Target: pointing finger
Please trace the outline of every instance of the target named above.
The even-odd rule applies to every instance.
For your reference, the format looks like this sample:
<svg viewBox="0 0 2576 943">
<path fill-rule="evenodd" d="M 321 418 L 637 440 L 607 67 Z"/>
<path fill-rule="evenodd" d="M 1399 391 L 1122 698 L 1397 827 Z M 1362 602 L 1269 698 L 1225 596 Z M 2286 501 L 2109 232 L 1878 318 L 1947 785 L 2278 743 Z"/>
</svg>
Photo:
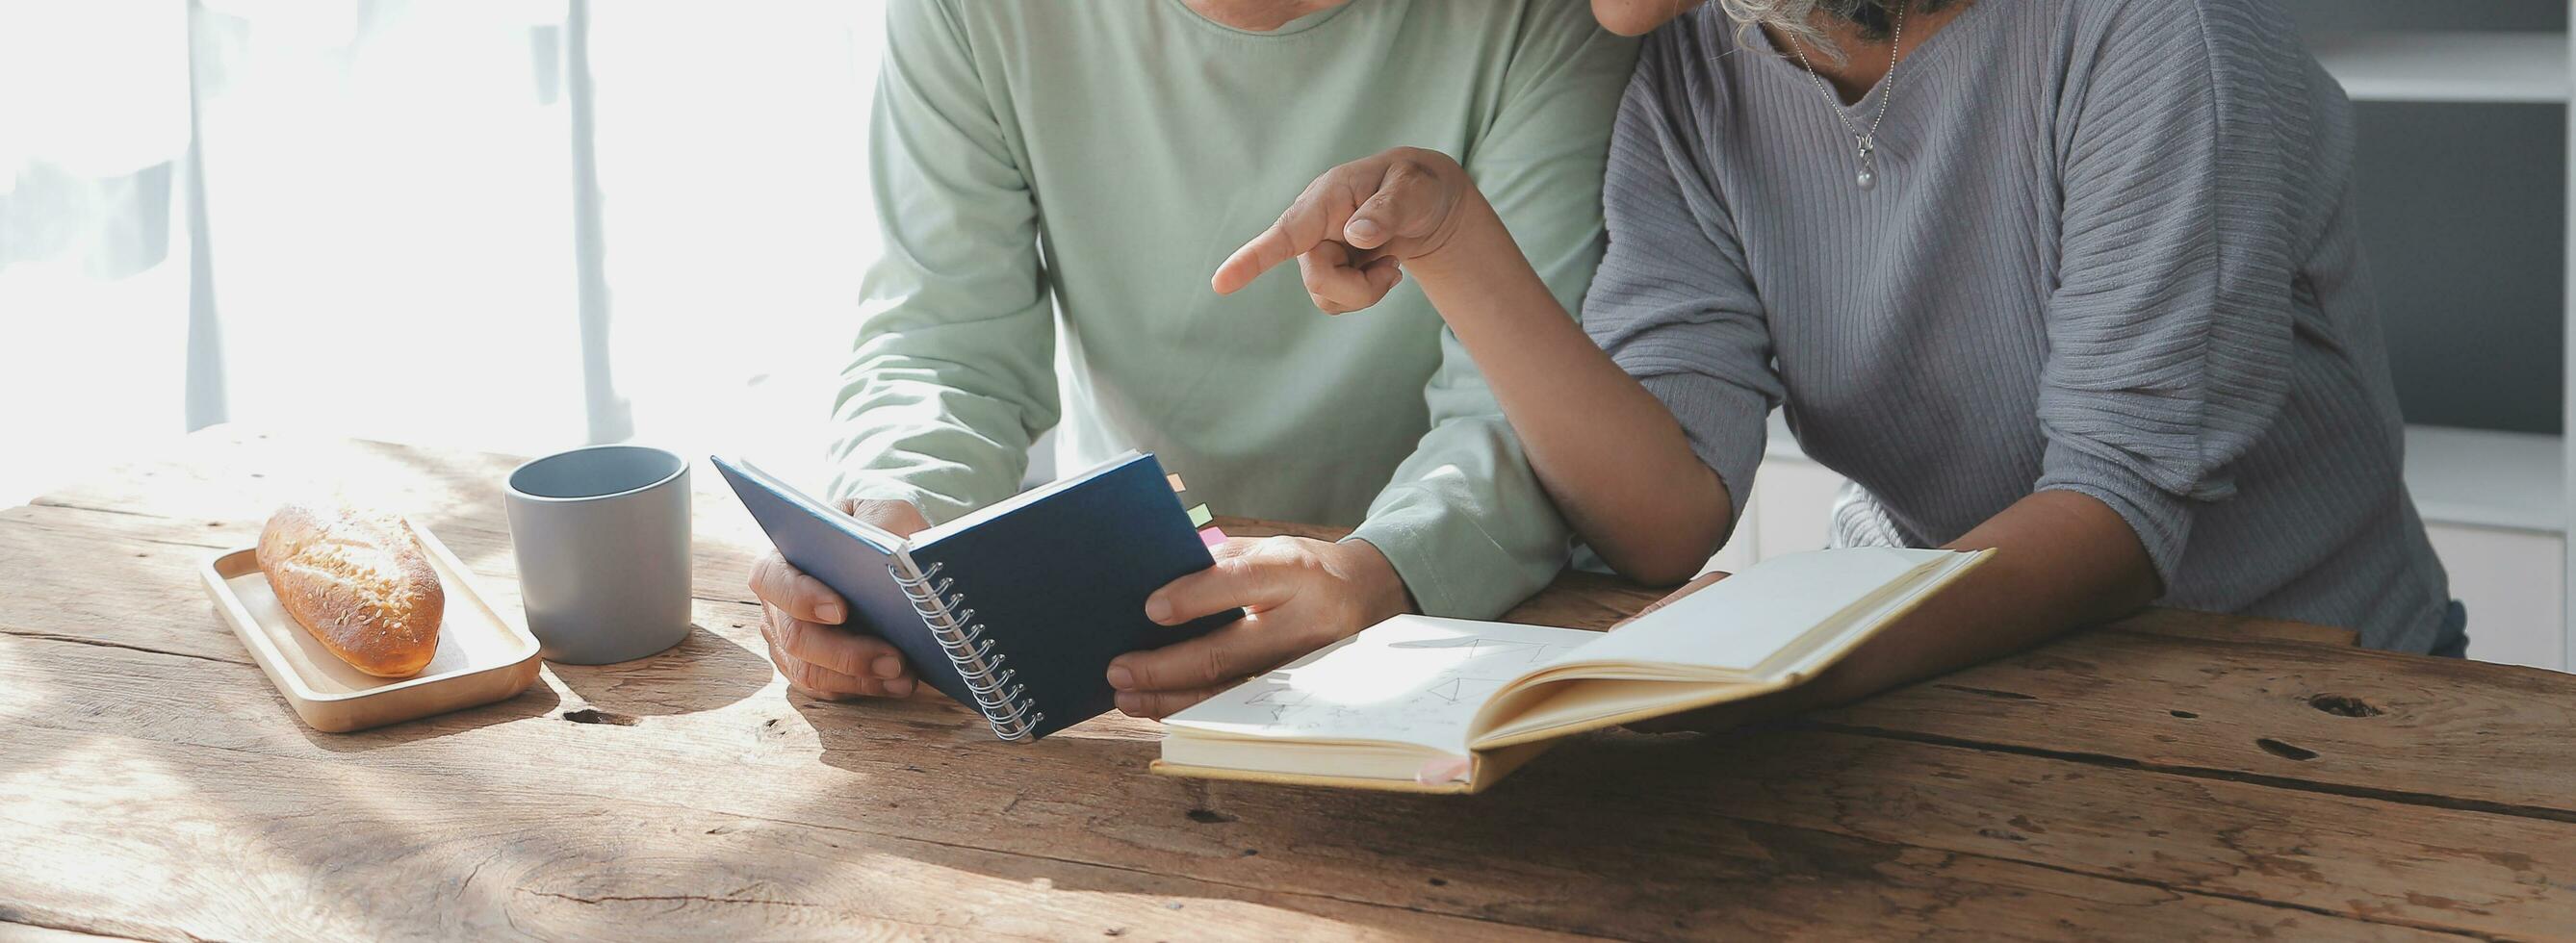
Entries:
<svg viewBox="0 0 2576 943">
<path fill-rule="evenodd" d="M 1322 240 L 1323 223 L 1305 218 L 1310 215 L 1303 203 L 1291 207 L 1289 214 L 1237 250 L 1215 271 L 1210 284 L 1219 295 L 1227 295 L 1246 287 L 1261 274 L 1302 254 Z"/>
<path fill-rule="evenodd" d="M 1258 275 L 1306 253 L 1339 232 L 1367 186 L 1372 186 L 1382 175 L 1373 158 L 1333 168 L 1310 184 L 1270 227 L 1234 252 L 1213 274 L 1210 285 L 1218 294 L 1230 294 L 1250 284 Z"/>
</svg>

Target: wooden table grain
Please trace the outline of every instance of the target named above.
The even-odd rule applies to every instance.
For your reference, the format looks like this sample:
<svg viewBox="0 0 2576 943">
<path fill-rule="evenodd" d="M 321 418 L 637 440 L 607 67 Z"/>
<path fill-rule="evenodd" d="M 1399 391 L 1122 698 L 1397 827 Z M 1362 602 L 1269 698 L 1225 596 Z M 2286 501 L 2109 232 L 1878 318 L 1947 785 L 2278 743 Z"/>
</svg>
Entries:
<svg viewBox="0 0 2576 943">
<path fill-rule="evenodd" d="M 284 496 L 334 484 L 423 519 L 513 608 L 517 591 L 498 489 L 506 456 L 216 428 L 0 515 L 0 936 L 181 939 L 1022 937 L 1056 939 L 1623 937 L 1627 938 L 2549 938 L 2576 935 L 2576 676 L 2359 650 L 2338 629 L 2183 613 L 2153 613 L 1801 721 L 1731 736 L 1599 734 L 1565 745 L 1479 797 L 1394 796 L 1151 777 L 1155 725 L 1107 716 L 1029 746 L 998 743 L 975 716 L 933 698 L 863 705 L 813 703 L 789 695 L 762 658 L 744 575 L 761 539 L 732 499 L 703 477 L 698 484 L 697 631 L 672 653 L 620 666 L 548 666 L 540 685 L 510 702 L 354 735 L 319 734 L 301 727 L 208 605 L 191 568 L 219 548 L 244 544 Z M 1602 627 L 1656 595 L 1603 578 L 1571 575 L 1513 617 Z"/>
</svg>

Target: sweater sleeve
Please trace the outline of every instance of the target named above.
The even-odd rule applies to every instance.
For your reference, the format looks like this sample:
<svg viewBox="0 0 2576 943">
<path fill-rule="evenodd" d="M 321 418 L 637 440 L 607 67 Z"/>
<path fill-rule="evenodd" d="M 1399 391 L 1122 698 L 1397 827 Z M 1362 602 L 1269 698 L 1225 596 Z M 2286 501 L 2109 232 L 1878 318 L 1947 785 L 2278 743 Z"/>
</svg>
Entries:
<svg viewBox="0 0 2576 943">
<path fill-rule="evenodd" d="M 2305 126 L 2303 52 L 2281 38 L 2292 33 L 2255 5 L 2218 0 L 2142 0 L 2110 7 L 2077 32 L 2058 124 L 2063 219 L 2057 285 L 2046 307 L 2048 349 L 2036 411 L 2047 441 L 2038 489 L 2080 492 L 2105 502 L 2133 528 L 2168 586 L 2189 540 L 2194 508 L 2234 495 L 2233 464 L 2261 438 L 2284 404 L 2290 370 L 2294 269 L 2285 166 L 2292 141 Z"/>
<path fill-rule="evenodd" d="M 1696 455 L 1718 474 L 1730 494 L 1734 520 L 1740 522 L 1765 445 L 1767 414 L 1780 403 L 1784 389 L 1772 365 L 1772 340 L 1728 211 L 1708 174 L 1692 84 L 1703 80 L 1685 65 L 1697 61 L 1692 31 L 1667 27 L 1648 38 L 1616 118 L 1603 199 L 1608 245 L 1583 307 L 1589 335 L 1674 414 Z"/>
<path fill-rule="evenodd" d="M 1483 375 L 1453 334 L 1443 330 L 1441 362 L 1423 390 L 1431 427 L 1374 501 L 1353 539 L 1367 540 L 1387 556 L 1426 615 L 1489 619 L 1546 586 L 1565 564 L 1569 533 L 1539 484 Z M 1600 257 L 1599 195 L 1610 110 L 1635 59 L 1634 43 L 1601 30 L 1581 4 L 1533 3 L 1528 7 L 1492 123 L 1460 159 L 1554 295 L 1572 311 Z"/>
<path fill-rule="evenodd" d="M 1038 208 L 982 86 L 954 5 L 936 0 L 895 0 L 887 5 L 887 49 L 870 126 L 870 182 L 878 205 L 884 251 L 865 273 L 858 334 L 835 405 L 835 493 L 846 497 L 907 499 L 935 523 L 1014 494 L 1033 438 L 1058 420 L 1053 325 L 1037 244 Z"/>
</svg>

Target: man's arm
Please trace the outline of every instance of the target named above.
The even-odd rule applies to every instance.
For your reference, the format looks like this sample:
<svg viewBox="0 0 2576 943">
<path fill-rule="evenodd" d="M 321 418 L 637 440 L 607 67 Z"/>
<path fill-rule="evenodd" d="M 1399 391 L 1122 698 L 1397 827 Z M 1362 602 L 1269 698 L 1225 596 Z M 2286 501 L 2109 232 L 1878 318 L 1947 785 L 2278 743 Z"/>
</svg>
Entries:
<svg viewBox="0 0 2576 943">
<path fill-rule="evenodd" d="M 1534 474 L 1486 379 L 1454 333 L 1443 333 L 1443 362 L 1424 391 L 1433 426 L 1376 499 L 1351 539 L 1368 541 L 1394 565 L 1421 611 L 1435 615 L 1488 619 L 1543 587 L 1564 565 L 1569 534 Z M 1563 311 L 1576 311 L 1603 251 L 1600 188 L 1611 124 L 1635 60 L 1635 43 L 1600 30 L 1583 4 L 1530 4 L 1496 119 L 1461 160 Z"/>
<path fill-rule="evenodd" d="M 895 0 L 888 5 L 886 51 L 870 129 L 870 173 L 884 251 L 866 273 L 858 338 L 835 405 L 835 493 L 848 498 L 908 500 L 934 523 L 1015 493 L 1032 439 L 1057 421 L 1051 304 L 1040 270 L 1035 202 L 980 77 L 955 6 L 938 0 Z"/>
<path fill-rule="evenodd" d="M 1036 248 L 1038 214 L 974 64 L 955 6 L 941 0 L 895 0 L 888 4 L 886 53 L 871 123 L 870 170 L 884 250 L 866 274 L 857 343 L 836 403 L 835 491 L 853 515 L 901 535 L 1015 492 L 1032 438 L 1056 421 L 1051 314 Z M 764 602 L 763 632 L 773 661 L 794 688 L 816 697 L 910 696 L 917 682 L 898 652 L 879 638 L 839 628 L 849 613 L 843 600 L 772 552 L 755 565 L 750 587 Z"/>
</svg>

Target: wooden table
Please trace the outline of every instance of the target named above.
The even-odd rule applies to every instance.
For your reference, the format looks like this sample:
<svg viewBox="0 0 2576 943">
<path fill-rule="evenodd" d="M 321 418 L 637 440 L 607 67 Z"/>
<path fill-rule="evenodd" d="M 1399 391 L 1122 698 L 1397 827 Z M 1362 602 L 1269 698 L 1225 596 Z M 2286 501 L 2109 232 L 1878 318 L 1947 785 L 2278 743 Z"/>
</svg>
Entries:
<svg viewBox="0 0 2576 943">
<path fill-rule="evenodd" d="M 210 608 L 191 568 L 218 548 L 243 544 L 279 498 L 314 481 L 346 481 L 426 521 L 514 608 L 513 568 L 497 486 L 511 458 L 362 442 L 293 440 L 219 428 L 0 516 L 0 938 L 81 934 L 159 938 L 589 937 L 726 939 L 893 936 L 1185 939 L 1216 937 L 1974 937 L 2538 938 L 2576 935 L 2576 676 L 2357 650 L 2332 629 L 2158 613 L 1776 729 L 1733 736 L 1602 734 L 1565 745 L 1481 797 L 1407 797 L 1154 778 L 1154 725 L 1110 716 L 1029 746 L 997 743 L 975 717 L 935 699 L 861 705 L 814 704 L 789 696 L 760 653 L 744 576 L 760 537 L 711 480 L 699 484 L 698 632 L 670 654 L 615 667 L 556 667 L 517 700 L 368 733 L 323 735 L 300 726 Z M 1572 577 L 1518 616 L 1603 626 L 1654 594 Z"/>
</svg>

